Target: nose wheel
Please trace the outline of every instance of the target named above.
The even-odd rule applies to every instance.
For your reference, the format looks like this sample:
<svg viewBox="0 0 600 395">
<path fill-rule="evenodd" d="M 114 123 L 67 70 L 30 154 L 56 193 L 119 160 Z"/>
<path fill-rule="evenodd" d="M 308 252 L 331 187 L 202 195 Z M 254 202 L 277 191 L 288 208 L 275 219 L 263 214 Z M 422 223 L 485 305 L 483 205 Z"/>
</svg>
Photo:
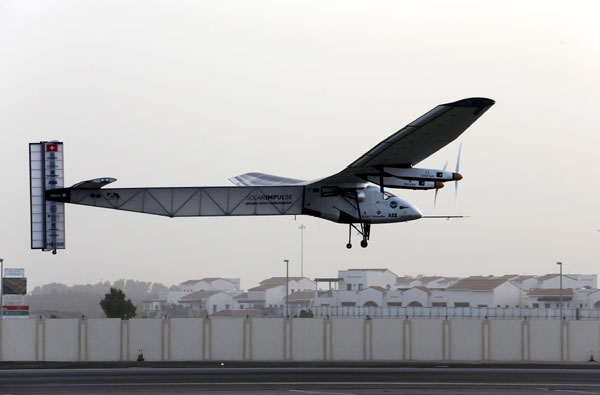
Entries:
<svg viewBox="0 0 600 395">
<path fill-rule="evenodd" d="M 360 244 L 362 248 L 366 248 L 368 245 L 368 241 L 370 237 L 370 224 L 368 223 L 364 223 L 360 222 L 360 228 L 358 227 L 354 224 L 349 224 L 349 240 L 346 246 L 349 249 L 353 248 L 352 247 L 351 241 L 352 233 L 352 228 L 354 228 L 363 238 Z"/>
</svg>

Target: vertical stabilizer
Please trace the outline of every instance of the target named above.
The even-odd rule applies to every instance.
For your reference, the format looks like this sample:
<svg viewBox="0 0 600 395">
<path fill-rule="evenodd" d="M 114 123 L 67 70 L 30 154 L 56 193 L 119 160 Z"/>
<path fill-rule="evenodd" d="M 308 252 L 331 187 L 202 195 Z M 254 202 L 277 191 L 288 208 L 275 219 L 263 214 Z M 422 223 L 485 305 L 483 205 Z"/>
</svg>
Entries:
<svg viewBox="0 0 600 395">
<path fill-rule="evenodd" d="M 62 142 L 53 141 L 49 142 L 30 143 L 29 147 L 30 165 L 30 193 L 31 215 L 31 248 L 56 253 L 56 249 L 65 249 L 65 211 L 63 202 L 46 201 L 45 197 L 46 191 L 64 187 L 63 146 Z"/>
</svg>

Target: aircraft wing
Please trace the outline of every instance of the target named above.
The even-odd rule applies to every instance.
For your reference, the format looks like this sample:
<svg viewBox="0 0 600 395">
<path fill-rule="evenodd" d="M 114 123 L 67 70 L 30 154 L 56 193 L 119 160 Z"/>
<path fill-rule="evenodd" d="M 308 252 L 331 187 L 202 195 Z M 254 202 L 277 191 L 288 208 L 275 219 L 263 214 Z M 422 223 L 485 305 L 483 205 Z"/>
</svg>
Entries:
<svg viewBox="0 0 600 395">
<path fill-rule="evenodd" d="M 366 182 L 368 176 L 383 176 L 383 167 L 400 168 L 407 168 L 411 167 L 428 157 L 459 137 L 463 132 L 493 105 L 496 101 L 486 98 L 467 98 L 456 102 L 439 105 L 378 144 L 339 173 L 316 182 L 315 184 L 349 184 Z"/>
<path fill-rule="evenodd" d="M 294 185 L 305 185 L 308 183 L 307 181 L 283 177 L 266 174 L 253 172 L 254 173 L 247 173 L 230 178 L 229 177 L 229 181 L 238 186 L 271 186 Z"/>
</svg>

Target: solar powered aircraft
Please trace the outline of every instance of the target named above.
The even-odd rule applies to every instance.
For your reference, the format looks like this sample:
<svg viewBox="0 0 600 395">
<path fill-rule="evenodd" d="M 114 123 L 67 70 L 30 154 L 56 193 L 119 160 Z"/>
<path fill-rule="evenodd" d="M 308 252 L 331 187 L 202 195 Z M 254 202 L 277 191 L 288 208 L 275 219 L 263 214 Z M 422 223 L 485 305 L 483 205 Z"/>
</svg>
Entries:
<svg viewBox="0 0 600 395">
<path fill-rule="evenodd" d="M 105 188 L 109 184 L 115 182 L 115 178 L 98 178 L 80 182 L 70 187 L 64 188 L 63 142 L 47 141 L 30 144 L 31 248 L 54 252 L 65 247 L 64 203 L 69 203 L 172 217 L 211 216 L 308 215 L 348 225 L 349 233 L 347 248 L 352 248 L 352 228 L 362 236 L 361 247 L 367 247 L 371 232 L 371 225 L 411 221 L 427 217 L 414 205 L 391 193 L 388 189 L 437 190 L 442 188 L 445 182 L 458 182 L 463 176 L 456 170 L 417 168 L 417 164 L 456 139 L 496 102 L 487 98 L 469 98 L 437 106 L 384 140 L 338 173 L 321 179 L 307 181 L 259 173 L 246 173 L 229 179 L 235 186 L 198 187 Z"/>
</svg>

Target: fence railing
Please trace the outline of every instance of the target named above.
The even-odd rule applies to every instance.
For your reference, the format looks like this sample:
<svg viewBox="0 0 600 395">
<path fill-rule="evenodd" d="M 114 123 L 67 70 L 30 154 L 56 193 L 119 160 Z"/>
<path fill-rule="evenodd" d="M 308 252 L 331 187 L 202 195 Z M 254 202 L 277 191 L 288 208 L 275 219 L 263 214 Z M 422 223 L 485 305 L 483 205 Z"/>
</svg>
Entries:
<svg viewBox="0 0 600 395">
<path fill-rule="evenodd" d="M 560 319 L 560 309 L 556 308 L 497 308 L 475 307 L 401 307 L 397 306 L 387 307 L 336 306 L 311 306 L 303 310 L 310 310 L 315 317 L 330 317 L 369 318 L 434 318 L 453 319 L 462 318 L 485 319 Z M 591 309 L 569 308 L 563 310 L 563 317 L 567 320 L 600 320 L 600 309 Z M 277 314 L 274 310 L 270 315 Z"/>
</svg>

